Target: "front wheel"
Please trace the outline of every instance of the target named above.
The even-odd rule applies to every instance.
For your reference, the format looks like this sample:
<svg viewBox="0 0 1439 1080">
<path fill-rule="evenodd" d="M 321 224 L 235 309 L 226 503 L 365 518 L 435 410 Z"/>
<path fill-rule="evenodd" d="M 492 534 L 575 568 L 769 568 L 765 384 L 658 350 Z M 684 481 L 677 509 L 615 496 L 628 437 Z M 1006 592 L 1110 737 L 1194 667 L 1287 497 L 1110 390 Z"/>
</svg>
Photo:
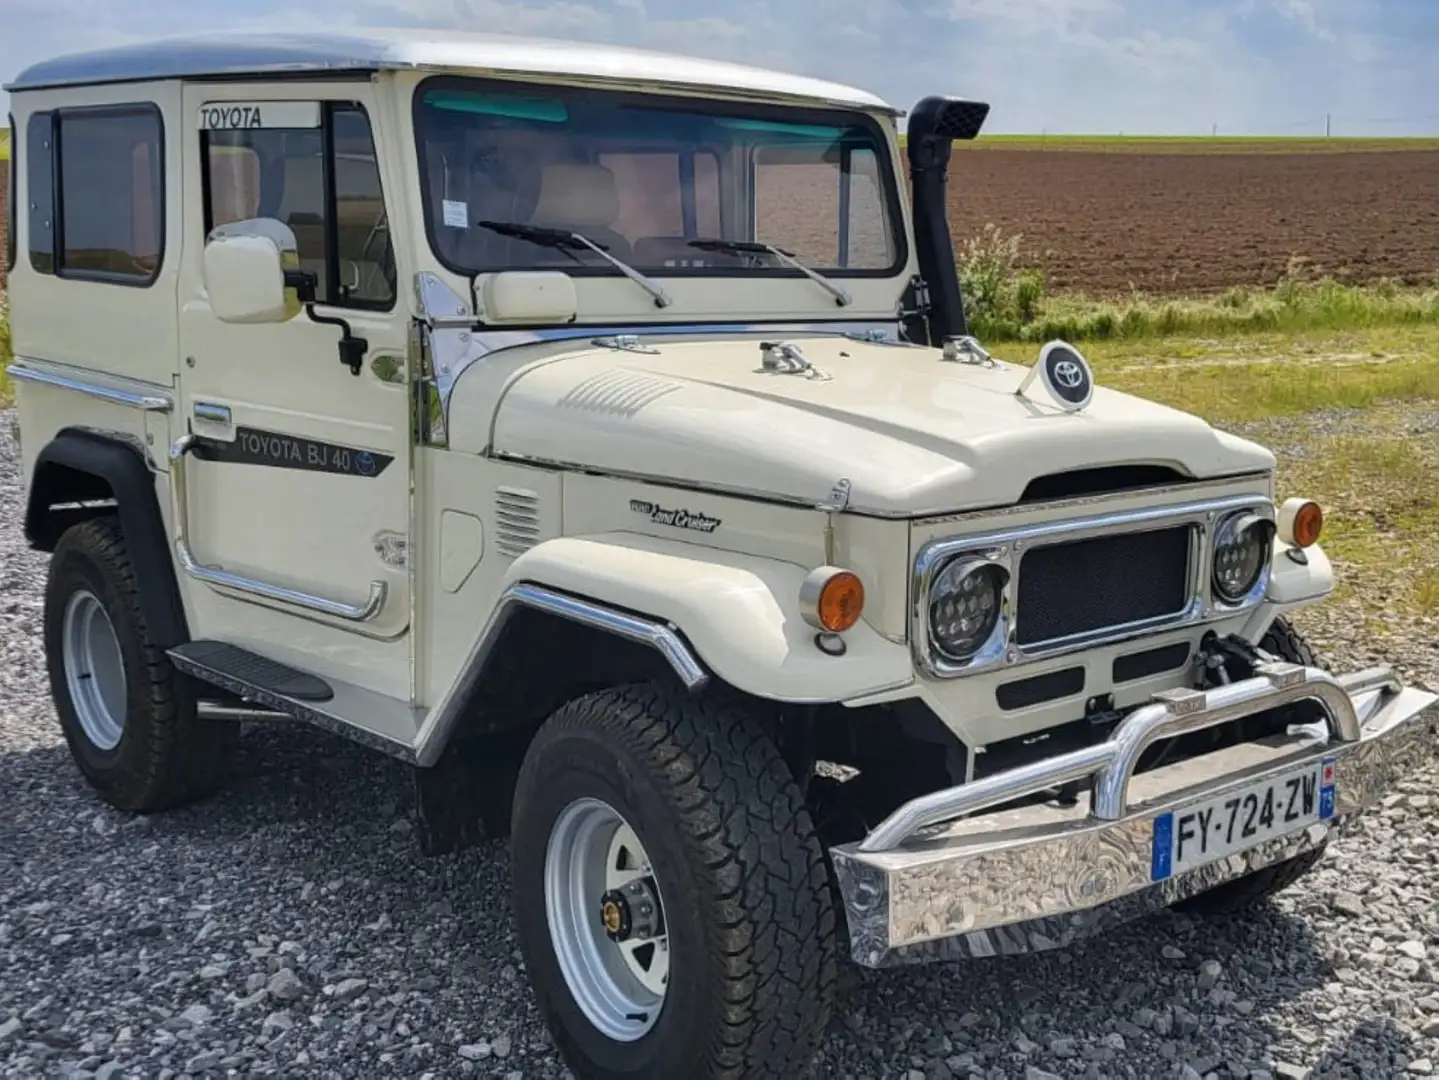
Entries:
<svg viewBox="0 0 1439 1080">
<path fill-rule="evenodd" d="M 770 738 L 743 706 L 684 697 L 647 684 L 597 692 L 566 704 L 543 725 L 527 751 L 515 793 L 512 833 L 514 901 L 521 943 L 537 1002 L 568 1064 L 582 1079 L 794 1077 L 807 1073 L 830 1012 L 837 974 L 835 918 L 825 857 L 803 798 Z"/>
</svg>

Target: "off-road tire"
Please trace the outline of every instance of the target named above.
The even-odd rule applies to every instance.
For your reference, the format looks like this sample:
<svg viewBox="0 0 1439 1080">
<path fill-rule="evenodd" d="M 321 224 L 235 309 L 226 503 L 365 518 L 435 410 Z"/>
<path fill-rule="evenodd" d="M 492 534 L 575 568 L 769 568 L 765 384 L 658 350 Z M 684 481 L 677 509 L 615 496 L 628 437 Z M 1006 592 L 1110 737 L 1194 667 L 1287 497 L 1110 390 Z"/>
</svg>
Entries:
<svg viewBox="0 0 1439 1080">
<path fill-rule="evenodd" d="M 515 792 L 512 834 L 514 903 L 522 948 L 537 1003 L 568 1064 L 582 1080 L 796 1078 L 807 1074 L 831 1012 L 837 977 L 836 917 L 824 852 L 800 791 L 770 737 L 747 705 L 731 699 L 695 698 L 648 683 L 595 692 L 564 705 L 543 724 L 527 751 Z M 653 862 L 670 934 L 670 982 L 655 1025 L 636 1042 L 613 1041 L 587 1020 L 567 987 L 551 942 L 544 884 L 546 853 L 553 825 L 567 806 L 584 797 L 603 798 L 631 824 Z"/>
<path fill-rule="evenodd" d="M 1305 852 L 1197 894 L 1175 904 L 1176 909 L 1203 915 L 1223 915 L 1239 913 L 1286 889 L 1300 880 L 1323 858 L 1327 841 L 1318 848 Z M 1276 618 L 1258 644 L 1259 648 L 1284 661 L 1322 668 L 1316 654 L 1305 638 L 1282 616 Z"/>
<path fill-rule="evenodd" d="M 238 735 L 237 724 L 198 720 L 191 684 L 171 664 L 163 649 L 155 644 L 140 603 L 139 590 L 118 522 L 104 515 L 75 524 L 62 533 L 52 553 L 44 596 L 44 644 L 52 697 L 73 759 L 91 786 L 109 805 L 125 811 L 154 812 L 208 796 L 220 787 Z M 83 588 L 101 602 L 118 639 L 126 680 L 126 713 L 121 741 L 108 751 L 90 740 L 80 722 L 68 688 L 64 667 L 63 620 L 69 598 Z"/>
</svg>

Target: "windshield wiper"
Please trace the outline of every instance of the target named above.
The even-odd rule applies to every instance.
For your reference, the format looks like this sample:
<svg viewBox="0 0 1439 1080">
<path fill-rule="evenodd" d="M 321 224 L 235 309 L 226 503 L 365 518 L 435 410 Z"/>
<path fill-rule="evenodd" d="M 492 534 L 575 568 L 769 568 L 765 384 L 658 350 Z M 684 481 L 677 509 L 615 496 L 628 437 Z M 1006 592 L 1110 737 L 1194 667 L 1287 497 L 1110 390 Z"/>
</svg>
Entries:
<svg viewBox="0 0 1439 1080">
<path fill-rule="evenodd" d="M 653 298 L 657 307 L 663 308 L 672 304 L 672 299 L 662 287 L 633 268 L 612 255 L 603 246 L 576 232 L 522 223 L 481 220 L 477 225 L 495 232 L 566 251 L 590 250 L 604 258 L 627 277 L 646 290 Z"/>
<path fill-rule="evenodd" d="M 738 254 L 769 254 L 799 270 L 834 296 L 839 306 L 846 306 L 853 301 L 849 292 L 797 260 L 789 252 L 762 242 L 706 238 L 689 241 L 688 245 L 702 250 Z"/>
</svg>

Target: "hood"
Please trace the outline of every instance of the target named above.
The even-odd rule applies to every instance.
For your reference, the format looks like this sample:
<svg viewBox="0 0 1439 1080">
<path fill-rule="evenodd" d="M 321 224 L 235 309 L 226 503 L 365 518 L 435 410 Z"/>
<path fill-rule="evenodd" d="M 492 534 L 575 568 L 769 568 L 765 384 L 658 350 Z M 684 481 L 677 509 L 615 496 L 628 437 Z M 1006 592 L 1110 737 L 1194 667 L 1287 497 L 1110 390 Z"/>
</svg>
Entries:
<svg viewBox="0 0 1439 1080">
<path fill-rule="evenodd" d="M 454 389 L 450 410 L 451 447 L 529 458 L 698 487 L 761 493 L 795 501 L 820 503 L 841 477 L 851 481 L 851 507 L 857 511 L 900 517 L 1015 504 L 1032 478 L 1103 465 L 1162 465 L 1202 479 L 1273 469 L 1275 459 L 1266 449 L 1215 429 L 1197 417 L 1099 386 L 1085 410 L 1067 414 L 1051 402 L 1037 379 L 1023 399 L 1014 392 L 1029 369 L 1002 362 L 993 368 L 940 360 L 938 350 L 857 341 L 835 336 L 787 336 L 823 376 L 764 372 L 758 338 L 651 340 L 655 353 L 624 351 L 591 345 L 513 367 L 502 394 L 490 379 L 474 379 L 475 364 Z"/>
</svg>

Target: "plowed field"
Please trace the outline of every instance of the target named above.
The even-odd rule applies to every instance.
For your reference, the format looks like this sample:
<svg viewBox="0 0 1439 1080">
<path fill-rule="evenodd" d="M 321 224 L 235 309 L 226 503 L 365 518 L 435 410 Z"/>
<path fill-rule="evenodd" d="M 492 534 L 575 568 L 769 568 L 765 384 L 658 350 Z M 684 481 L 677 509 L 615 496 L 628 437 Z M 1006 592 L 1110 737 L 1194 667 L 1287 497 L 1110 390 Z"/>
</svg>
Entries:
<svg viewBox="0 0 1439 1080">
<path fill-rule="evenodd" d="M 1026 259 L 1049 270 L 1051 289 L 1103 293 L 1128 290 L 1131 285 L 1146 292 L 1192 294 L 1240 284 L 1273 284 L 1296 254 L 1344 281 L 1359 282 L 1387 276 L 1412 284 L 1432 282 L 1439 273 L 1439 150 L 1321 153 L 1100 152 L 1036 149 L 964 149 L 954 152 L 950 174 L 950 222 L 957 241 L 993 222 L 1006 233 L 1023 233 Z"/>
</svg>

